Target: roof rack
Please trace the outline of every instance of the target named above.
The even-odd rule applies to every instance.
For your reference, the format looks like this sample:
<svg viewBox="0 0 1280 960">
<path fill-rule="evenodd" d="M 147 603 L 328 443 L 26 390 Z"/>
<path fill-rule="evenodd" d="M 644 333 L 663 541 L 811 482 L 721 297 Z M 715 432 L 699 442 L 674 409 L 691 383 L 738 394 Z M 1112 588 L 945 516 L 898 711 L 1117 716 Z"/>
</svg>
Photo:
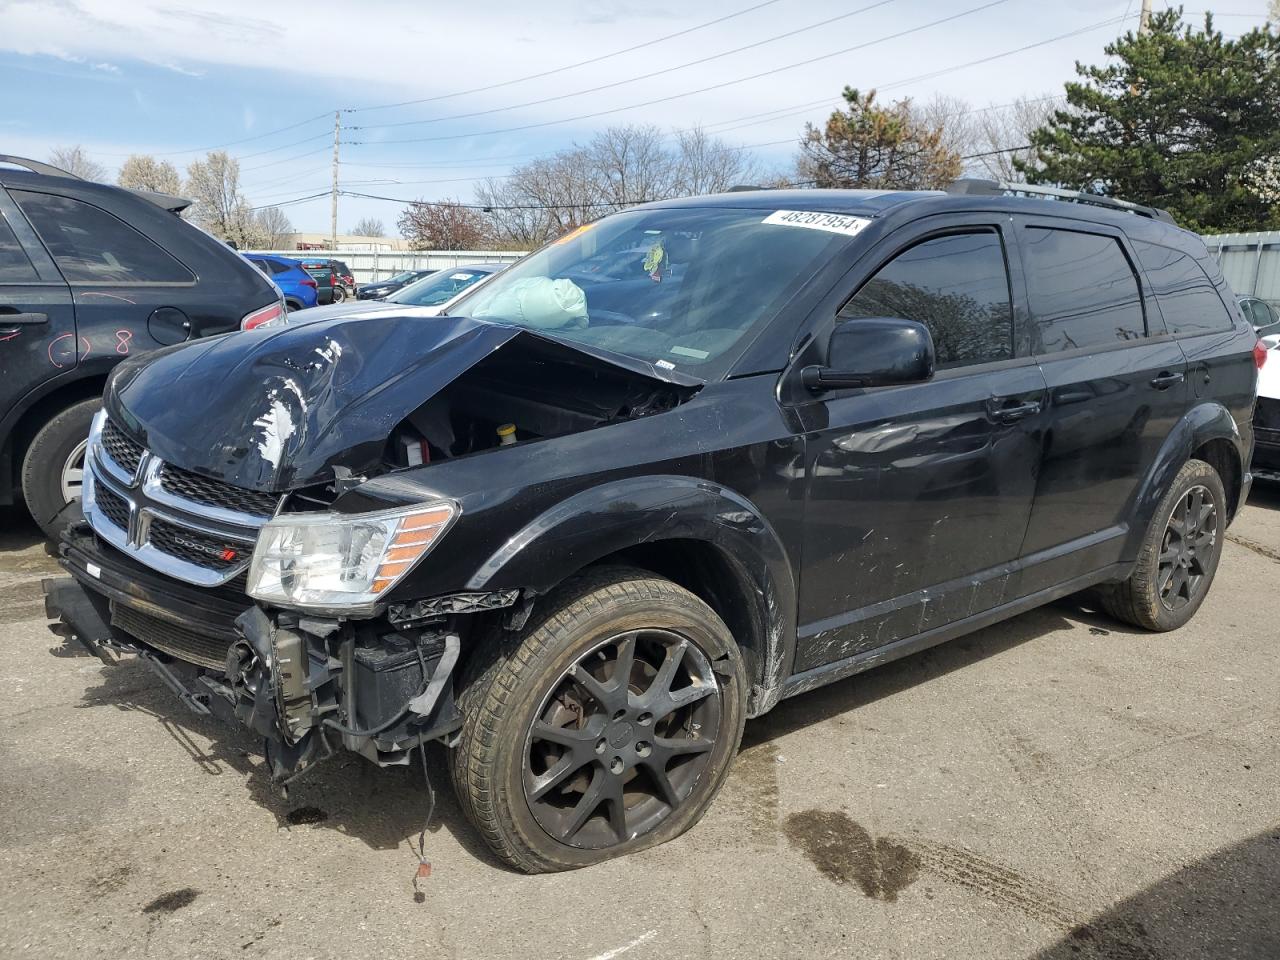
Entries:
<svg viewBox="0 0 1280 960">
<path fill-rule="evenodd" d="M 0 154 L 0 162 L 23 168 L 31 172 L 44 175 L 75 179 L 84 179 L 74 174 L 46 163 L 10 155 Z"/>
<path fill-rule="evenodd" d="M 1077 191 L 1023 183 L 1009 183 L 983 179 L 967 178 L 957 180 L 948 187 L 946 193 L 956 195 L 1001 196 L 1009 195 L 1038 197 L 1055 200 L 1087 204 L 1108 208 L 1174 224 L 1172 216 L 1164 209 L 1134 203 L 1120 199 Z"/>
</svg>

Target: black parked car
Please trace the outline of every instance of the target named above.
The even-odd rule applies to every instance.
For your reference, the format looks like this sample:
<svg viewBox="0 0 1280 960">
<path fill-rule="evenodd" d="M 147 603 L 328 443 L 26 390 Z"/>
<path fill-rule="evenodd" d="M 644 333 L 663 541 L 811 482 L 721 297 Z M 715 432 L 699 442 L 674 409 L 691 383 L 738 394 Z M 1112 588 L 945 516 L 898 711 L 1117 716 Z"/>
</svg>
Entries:
<svg viewBox="0 0 1280 960">
<path fill-rule="evenodd" d="M 357 299 L 381 299 L 399 290 L 407 285 L 437 272 L 433 270 L 409 270 L 394 275 L 384 280 L 357 286 L 356 291 Z"/>
<path fill-rule="evenodd" d="M 498 856 L 523 871 L 577 868 L 673 838 L 698 820 L 726 777 L 746 720 L 796 695 L 1089 587 L 1114 616 L 1155 631 L 1180 627 L 1209 591 L 1228 523 L 1246 497 L 1258 344 L 1201 241 L 1154 210 L 1071 195 L 1057 203 L 969 183 L 967 194 L 851 191 L 742 192 L 644 205 L 578 229 L 475 288 L 441 317 L 367 316 L 244 333 L 121 366 L 93 428 L 83 524 L 63 538 L 64 579 L 47 584 L 49 606 L 89 648 L 143 656 L 192 709 L 233 717 L 263 737 L 273 774 L 285 778 L 343 747 L 380 764 L 408 763 L 427 739 L 451 746 L 453 780 L 465 812 Z"/>
<path fill-rule="evenodd" d="M 277 292 L 263 276 L 234 251 L 176 216 L 190 201 L 84 181 L 42 163 L 0 155 L 0 195 L 0 503 L 10 504 L 20 492 L 34 518 L 46 532 L 54 533 L 58 511 L 79 493 L 86 437 L 109 370 L 125 358 L 206 335 L 236 330 L 248 315 L 273 316 L 283 310 Z"/>
</svg>

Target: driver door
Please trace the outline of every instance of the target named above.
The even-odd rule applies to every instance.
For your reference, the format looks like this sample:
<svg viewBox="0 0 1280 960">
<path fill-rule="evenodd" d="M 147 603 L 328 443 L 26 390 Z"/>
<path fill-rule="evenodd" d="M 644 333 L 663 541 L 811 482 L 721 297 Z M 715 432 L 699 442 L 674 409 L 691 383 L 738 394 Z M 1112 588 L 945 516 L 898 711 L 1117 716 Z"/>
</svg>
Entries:
<svg viewBox="0 0 1280 960">
<path fill-rule="evenodd" d="M 853 285 L 835 323 L 857 323 L 864 317 L 889 316 L 920 321 L 930 329 L 937 354 L 937 372 L 931 381 L 901 386 L 844 390 L 822 395 L 798 412 L 807 426 L 807 477 L 796 672 L 816 668 L 987 610 L 1005 601 L 1011 564 L 1018 559 L 1031 510 L 1041 446 L 1047 389 L 1037 364 L 1015 347 L 1015 317 L 1021 315 L 1016 255 L 1010 255 L 1010 221 L 994 216 L 988 221 L 954 217 L 933 218 L 890 235 L 866 279 Z"/>
</svg>

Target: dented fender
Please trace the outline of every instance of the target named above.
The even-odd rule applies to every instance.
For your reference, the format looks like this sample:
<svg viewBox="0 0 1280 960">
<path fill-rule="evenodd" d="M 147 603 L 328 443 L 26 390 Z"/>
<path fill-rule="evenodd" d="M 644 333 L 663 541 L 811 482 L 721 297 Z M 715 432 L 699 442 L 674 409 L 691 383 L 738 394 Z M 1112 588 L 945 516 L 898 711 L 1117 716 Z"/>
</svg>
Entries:
<svg viewBox="0 0 1280 960">
<path fill-rule="evenodd" d="M 754 636 L 736 638 L 755 660 L 750 714 L 763 713 L 777 703 L 780 687 L 793 659 L 796 630 L 796 590 L 792 568 L 781 538 L 754 504 L 737 492 L 709 480 L 679 475 L 659 475 L 622 479 L 601 484 L 564 499 L 523 526 L 479 566 L 465 587 L 472 591 L 495 591 L 520 588 L 543 594 L 586 566 L 627 548 L 668 540 L 692 540 L 710 544 L 733 573 L 737 592 L 749 606 Z"/>
</svg>

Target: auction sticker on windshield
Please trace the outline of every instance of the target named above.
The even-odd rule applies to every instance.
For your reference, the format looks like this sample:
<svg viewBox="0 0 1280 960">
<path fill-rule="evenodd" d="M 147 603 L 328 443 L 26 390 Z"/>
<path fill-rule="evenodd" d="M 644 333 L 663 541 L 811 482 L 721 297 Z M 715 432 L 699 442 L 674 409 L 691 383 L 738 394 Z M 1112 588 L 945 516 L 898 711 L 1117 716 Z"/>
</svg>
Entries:
<svg viewBox="0 0 1280 960">
<path fill-rule="evenodd" d="M 868 219 L 849 215 L 809 211 L 778 210 L 766 217 L 761 223 L 793 226 L 847 235 L 855 235 L 872 222 Z"/>
</svg>

